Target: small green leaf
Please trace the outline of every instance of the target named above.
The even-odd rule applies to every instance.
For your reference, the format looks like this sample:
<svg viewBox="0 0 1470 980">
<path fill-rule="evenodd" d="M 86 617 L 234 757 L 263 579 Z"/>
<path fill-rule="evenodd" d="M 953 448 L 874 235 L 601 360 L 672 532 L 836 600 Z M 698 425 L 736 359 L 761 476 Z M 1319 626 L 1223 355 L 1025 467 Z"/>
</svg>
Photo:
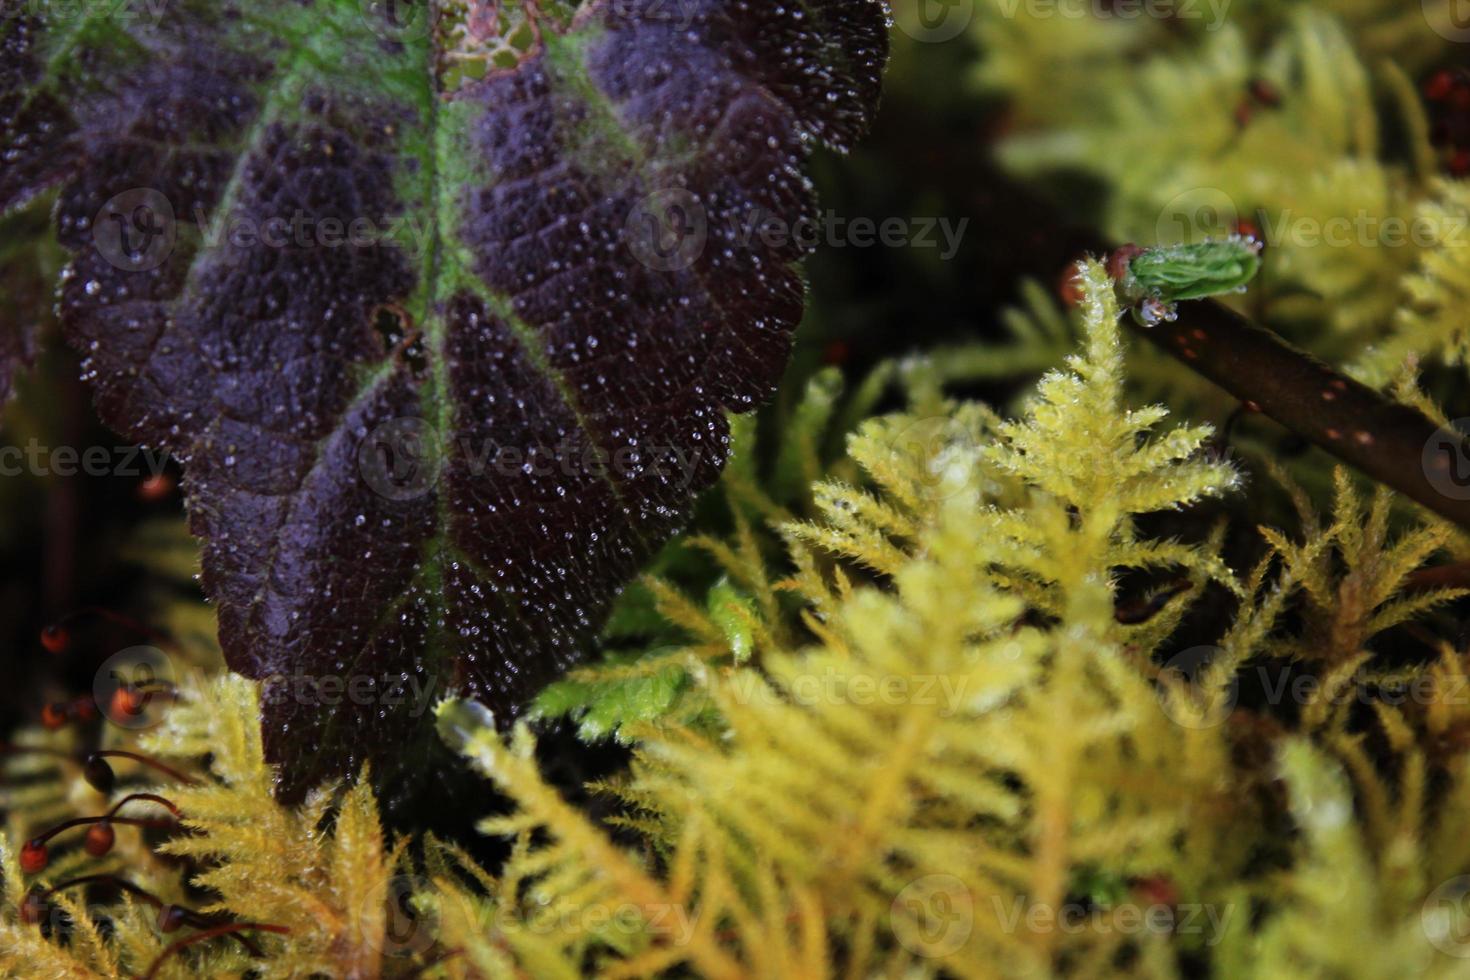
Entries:
<svg viewBox="0 0 1470 980">
<path fill-rule="evenodd" d="M 1147 249 L 1133 256 L 1120 282 L 1125 297 L 1133 305 L 1150 299 L 1167 304 L 1242 291 L 1256 276 L 1261 266 L 1261 244 L 1252 238 L 1233 236 L 1227 239 L 1206 241 L 1202 243 Z"/>
<path fill-rule="evenodd" d="M 585 741 L 598 741 L 617 734 L 624 725 L 663 719 L 671 714 L 680 695 L 689 686 L 689 677 L 681 662 L 672 659 L 665 665 L 645 672 L 619 674 L 618 667 L 632 664 L 633 658 L 610 657 L 598 668 L 607 670 L 607 677 L 590 676 L 564 679 L 547 686 L 536 698 L 529 713 L 531 720 L 565 718 L 578 722 L 578 736 Z"/>
<path fill-rule="evenodd" d="M 722 578 L 708 593 L 707 608 L 710 616 L 727 641 L 737 663 L 744 663 L 749 660 L 753 649 L 753 624 L 758 622 L 758 614 L 751 600 L 726 578 Z"/>
</svg>

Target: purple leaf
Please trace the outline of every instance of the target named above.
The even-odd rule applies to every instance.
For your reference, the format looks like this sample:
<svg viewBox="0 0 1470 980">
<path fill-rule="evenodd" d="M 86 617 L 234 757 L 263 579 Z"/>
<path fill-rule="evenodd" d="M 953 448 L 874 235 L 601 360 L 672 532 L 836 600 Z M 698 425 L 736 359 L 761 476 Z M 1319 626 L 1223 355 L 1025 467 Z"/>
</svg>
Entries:
<svg viewBox="0 0 1470 980">
<path fill-rule="evenodd" d="M 8 26 L 0 94 L 1 207 L 61 182 L 60 235 L 75 256 L 62 294 L 64 328 L 86 357 L 104 419 L 135 440 L 169 449 L 184 463 L 192 527 L 204 540 L 204 578 L 231 667 L 268 683 L 265 736 L 292 794 L 371 759 L 386 782 L 421 766 L 433 738 L 429 708 L 450 691 L 478 696 L 508 719 L 530 693 L 583 656 L 617 591 L 684 522 L 694 496 L 716 479 L 728 451 L 726 412 L 750 410 L 773 392 L 803 308 L 802 247 L 759 229 L 814 216 L 815 202 L 803 168 L 816 145 L 845 147 L 860 136 L 875 108 L 887 46 L 887 11 L 878 0 L 595 0 L 511 68 L 482 64 L 493 39 L 476 36 L 484 3 L 385 4 L 375 0 L 200 1 L 124 22 L 84 4 L 71 21 L 43 16 Z"/>
</svg>

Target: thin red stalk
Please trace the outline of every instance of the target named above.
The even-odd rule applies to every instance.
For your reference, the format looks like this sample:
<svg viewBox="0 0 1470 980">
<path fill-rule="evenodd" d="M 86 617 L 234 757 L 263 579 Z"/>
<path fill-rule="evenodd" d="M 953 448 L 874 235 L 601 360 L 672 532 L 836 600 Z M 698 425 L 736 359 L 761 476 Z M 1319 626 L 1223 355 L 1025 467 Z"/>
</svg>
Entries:
<svg viewBox="0 0 1470 980">
<path fill-rule="evenodd" d="M 1407 590 L 1423 592 L 1443 589 L 1470 590 L 1470 562 L 1465 562 L 1422 569 L 1410 576 L 1406 584 Z"/>
<path fill-rule="evenodd" d="M 173 637 L 162 631 L 141 622 L 129 616 L 102 607 L 86 606 L 67 613 L 49 624 L 50 627 L 57 627 L 87 616 L 100 618 L 134 631 L 159 645 L 178 652 L 179 648 Z"/>
<path fill-rule="evenodd" d="M 153 962 L 146 973 L 141 976 L 138 980 L 154 980 L 163 963 L 189 946 L 223 936 L 249 931 L 269 932 L 282 935 L 289 934 L 289 928 L 275 925 L 254 923 L 229 923 L 210 928 L 170 944 Z"/>
<path fill-rule="evenodd" d="M 162 908 L 164 904 L 160 899 L 136 884 L 111 874 L 94 874 L 69 879 L 46 889 L 42 894 L 46 899 L 60 891 L 81 885 L 100 883 L 107 883 L 129 893 L 155 908 Z"/>
<path fill-rule="evenodd" d="M 197 780 L 178 771 L 150 757 L 124 750 L 103 750 L 92 753 L 92 757 L 99 758 L 122 758 L 137 762 L 163 773 L 178 781 L 187 785 L 197 785 Z"/>
<path fill-rule="evenodd" d="M 108 818 L 112 819 L 122 807 L 131 802 L 138 801 L 146 801 L 155 803 L 169 810 L 175 818 L 182 819 L 182 814 L 178 807 L 169 800 L 156 794 L 148 793 L 133 793 L 118 801 L 108 812 Z"/>
<path fill-rule="evenodd" d="M 35 845 L 44 845 L 58 835 L 68 830 L 83 826 L 87 826 L 107 821 L 120 825 L 159 829 L 172 829 L 178 826 L 177 822 L 124 817 L 114 817 L 110 815 L 72 818 L 48 829 L 39 836 L 31 839 L 28 843 Z"/>
<path fill-rule="evenodd" d="M 185 924 L 198 928 L 211 928 L 220 923 L 217 917 L 206 916 L 181 906 L 171 906 L 143 888 L 127 880 L 112 874 L 95 874 L 72 878 L 57 884 L 41 893 L 42 900 L 48 899 L 60 891 L 81 885 L 100 883 L 109 884 L 136 897 L 151 907 L 157 909 L 175 908 L 183 915 Z M 246 936 L 234 933 L 231 938 L 235 938 L 250 955 L 257 957 L 262 955 L 260 948 Z"/>
</svg>

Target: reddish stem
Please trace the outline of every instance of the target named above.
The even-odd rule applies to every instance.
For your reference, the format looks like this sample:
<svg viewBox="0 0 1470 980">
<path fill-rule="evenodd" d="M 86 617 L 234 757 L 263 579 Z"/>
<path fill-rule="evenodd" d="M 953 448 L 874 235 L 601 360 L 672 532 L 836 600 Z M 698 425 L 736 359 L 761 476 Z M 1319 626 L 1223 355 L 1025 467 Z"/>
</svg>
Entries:
<svg viewBox="0 0 1470 980">
<path fill-rule="evenodd" d="M 99 618 L 131 630 L 152 641 L 175 652 L 180 652 L 177 642 L 169 634 L 141 622 L 129 616 L 102 607 L 89 606 L 76 609 L 58 618 L 48 625 L 47 629 L 54 629 L 86 617 Z"/>
<path fill-rule="evenodd" d="M 53 886 L 41 893 L 43 898 L 48 898 L 61 891 L 81 885 L 100 883 L 106 883 L 129 893 L 155 908 L 162 908 L 164 903 L 150 892 L 131 882 L 111 874 L 93 874 L 68 879 Z"/>
<path fill-rule="evenodd" d="M 1448 433 L 1415 408 L 1397 402 L 1335 370 L 1275 334 L 1216 302 L 1184 303 L 1178 321 L 1140 330 L 1144 336 L 1199 374 L 1347 464 L 1462 527 L 1470 528 L 1470 499 L 1455 499 L 1436 488 L 1426 471 L 1425 450 L 1435 439 L 1448 438 L 1457 444 L 1465 437 Z"/>
<path fill-rule="evenodd" d="M 131 802 L 138 801 L 145 801 L 152 802 L 164 807 L 177 819 L 182 819 L 182 814 L 178 807 L 171 801 L 159 795 L 150 793 L 133 793 L 118 801 L 108 812 L 108 819 L 113 818 L 122 807 Z"/>
<path fill-rule="evenodd" d="M 1409 576 L 1405 590 L 1413 592 L 1425 592 L 1443 589 L 1460 590 L 1470 590 L 1470 562 L 1459 563 L 1422 569 Z"/>
<path fill-rule="evenodd" d="M 121 825 L 157 829 L 175 829 L 178 825 L 175 821 L 152 820 L 139 818 L 117 817 L 109 815 L 73 818 L 51 827 L 40 835 L 31 839 L 27 843 L 34 846 L 44 845 L 58 835 L 68 830 L 83 826 L 88 826 L 106 821 Z"/>
<path fill-rule="evenodd" d="M 197 785 L 198 781 L 150 757 L 124 750 L 102 750 L 92 753 L 91 758 L 121 758 L 137 762 L 169 776 L 178 782 L 188 785 Z"/>
<path fill-rule="evenodd" d="M 166 960 L 192 945 L 222 936 L 233 935 L 247 931 L 269 932 L 282 935 L 289 934 L 289 928 L 277 925 L 254 923 L 230 923 L 215 926 L 175 942 L 166 948 L 153 962 L 146 973 L 141 976 L 138 980 L 154 980 Z"/>
<path fill-rule="evenodd" d="M 167 904 L 147 890 L 127 880 L 112 874 L 94 874 L 67 879 L 37 894 L 41 902 L 45 902 L 60 891 L 86 884 L 107 884 L 126 892 L 153 908 L 160 910 L 173 910 L 181 916 L 181 922 L 196 928 L 211 928 L 222 924 L 218 917 L 204 915 L 196 911 L 179 906 Z M 251 956 L 260 957 L 262 953 L 259 947 L 245 935 L 231 934 Z"/>
</svg>

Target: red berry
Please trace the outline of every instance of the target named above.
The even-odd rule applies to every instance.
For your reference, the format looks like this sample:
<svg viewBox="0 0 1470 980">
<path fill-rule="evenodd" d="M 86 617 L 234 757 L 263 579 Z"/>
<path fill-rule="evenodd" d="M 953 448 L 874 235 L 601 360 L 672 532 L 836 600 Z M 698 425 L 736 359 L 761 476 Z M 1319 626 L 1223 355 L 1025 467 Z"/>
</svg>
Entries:
<svg viewBox="0 0 1470 980">
<path fill-rule="evenodd" d="M 71 706 L 71 710 L 76 718 L 82 721 L 91 721 L 96 719 L 98 715 L 98 710 L 94 701 L 86 698 L 82 698 L 74 702 Z"/>
<path fill-rule="evenodd" d="M 140 500 L 146 503 L 155 503 L 165 500 L 172 494 L 175 484 L 173 478 L 169 475 L 161 473 L 148 478 L 137 486 L 137 495 Z"/>
<path fill-rule="evenodd" d="M 40 639 L 43 646 L 47 651 L 53 654 L 59 654 L 65 651 L 70 644 L 70 632 L 64 625 L 52 624 L 42 628 Z"/>
<path fill-rule="evenodd" d="M 1448 70 L 1440 70 L 1430 77 L 1424 86 L 1425 97 L 1430 101 L 1442 101 L 1450 95 L 1455 86 L 1454 74 Z"/>
<path fill-rule="evenodd" d="M 45 843 L 33 840 L 23 845 L 19 857 L 21 869 L 25 874 L 32 875 L 37 874 L 45 870 L 49 863 L 49 852 Z"/>
<path fill-rule="evenodd" d="M 110 821 L 102 820 L 90 827 L 85 835 L 84 848 L 89 855 L 95 858 L 103 857 L 110 852 L 115 844 L 115 832 Z"/>
<path fill-rule="evenodd" d="M 49 703 L 42 709 L 41 720 L 42 725 L 50 730 L 58 730 L 66 725 L 69 720 L 69 714 L 66 705 L 58 703 Z"/>
<path fill-rule="evenodd" d="M 136 689 L 128 686 L 120 686 L 114 692 L 111 700 L 109 715 L 114 721 L 123 722 L 135 719 L 141 712 L 146 704 L 147 696 Z"/>
<path fill-rule="evenodd" d="M 1448 165 L 1450 174 L 1455 177 L 1464 177 L 1470 174 L 1470 150 L 1461 149 L 1456 151 L 1452 156 Z"/>
</svg>

